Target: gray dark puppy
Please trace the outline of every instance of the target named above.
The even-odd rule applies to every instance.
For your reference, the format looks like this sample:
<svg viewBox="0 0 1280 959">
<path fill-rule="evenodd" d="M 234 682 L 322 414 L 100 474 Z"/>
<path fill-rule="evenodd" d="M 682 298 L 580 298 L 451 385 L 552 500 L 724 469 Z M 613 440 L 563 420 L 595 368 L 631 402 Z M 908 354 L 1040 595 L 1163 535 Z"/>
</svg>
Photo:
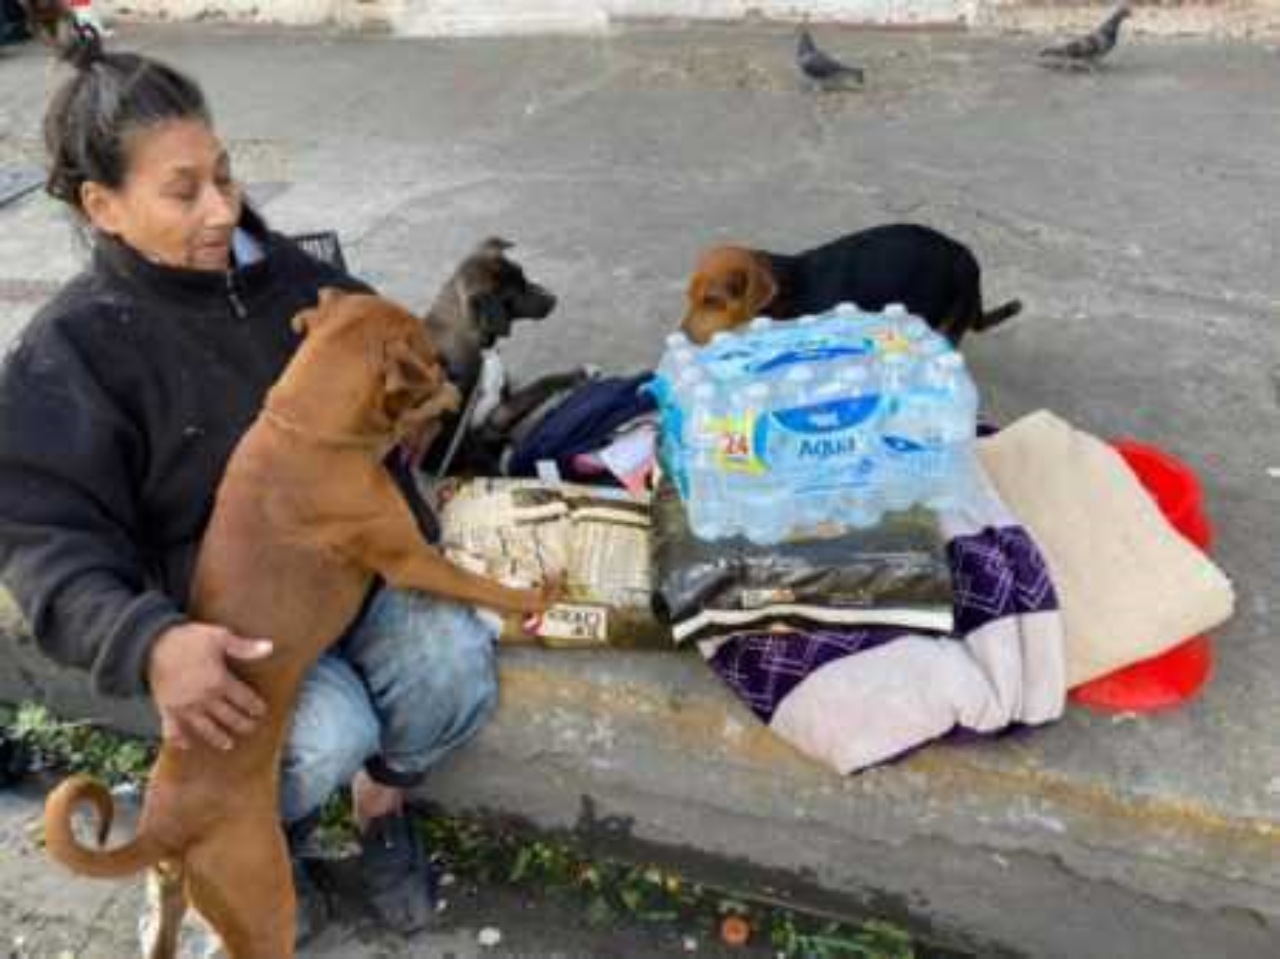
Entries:
<svg viewBox="0 0 1280 959">
<path fill-rule="evenodd" d="M 556 305 L 556 297 L 541 285 L 529 281 L 520 265 L 505 255 L 515 244 L 498 237 L 491 237 L 482 242 L 459 266 L 442 288 L 423 320 L 442 355 L 451 379 L 465 397 L 474 389 L 480 374 L 484 351 L 491 348 L 501 339 L 510 335 L 513 323 L 522 319 L 540 320 L 549 315 Z"/>
<path fill-rule="evenodd" d="M 1087 68 L 1093 67 L 1116 46 L 1121 25 L 1132 13 L 1128 3 L 1123 3 L 1097 29 L 1085 35 L 1056 46 L 1052 46 L 1039 51 L 1040 62 L 1045 66 Z"/>
<path fill-rule="evenodd" d="M 451 449 L 459 418 L 450 416 L 428 450 L 407 450 L 412 461 L 435 475 L 445 470 L 489 474 L 497 473 L 499 457 L 515 428 L 553 396 L 574 387 L 586 378 L 582 371 L 545 376 L 520 389 L 510 390 L 494 346 L 510 334 L 514 323 L 523 320 L 543 320 L 556 306 L 556 296 L 543 286 L 529 280 L 521 266 L 506 254 L 515 244 L 495 236 L 482 242 L 459 266 L 443 286 L 423 320 L 443 358 L 448 374 L 463 396 L 470 419 L 455 449 Z"/>
</svg>

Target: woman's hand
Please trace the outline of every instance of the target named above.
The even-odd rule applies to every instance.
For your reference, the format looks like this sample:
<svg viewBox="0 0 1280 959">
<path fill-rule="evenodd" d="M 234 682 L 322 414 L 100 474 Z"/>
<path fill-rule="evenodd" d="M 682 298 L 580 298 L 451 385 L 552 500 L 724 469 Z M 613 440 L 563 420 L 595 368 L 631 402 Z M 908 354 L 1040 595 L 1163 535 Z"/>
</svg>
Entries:
<svg viewBox="0 0 1280 959">
<path fill-rule="evenodd" d="M 160 715 L 163 738 L 181 749 L 188 749 L 196 738 L 217 749 L 227 750 L 233 747 L 233 737 L 250 734 L 265 713 L 266 705 L 253 689 L 233 675 L 227 666 L 227 659 L 256 660 L 271 654 L 272 644 L 267 640 L 241 638 L 221 626 L 191 622 L 168 628 L 154 641 L 148 663 L 148 678 L 153 698 Z"/>
</svg>

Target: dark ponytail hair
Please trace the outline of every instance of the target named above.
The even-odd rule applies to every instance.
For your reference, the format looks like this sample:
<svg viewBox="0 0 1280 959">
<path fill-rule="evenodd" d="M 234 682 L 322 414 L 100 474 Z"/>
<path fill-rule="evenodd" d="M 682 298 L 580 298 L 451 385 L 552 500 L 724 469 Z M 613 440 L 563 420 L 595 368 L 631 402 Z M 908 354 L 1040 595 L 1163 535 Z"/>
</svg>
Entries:
<svg viewBox="0 0 1280 959">
<path fill-rule="evenodd" d="M 133 53 L 104 51 L 100 35 L 92 27 L 68 20 L 57 44 L 59 57 L 77 71 L 55 92 L 44 118 L 44 136 L 49 163 L 46 192 L 81 212 L 81 185 L 92 180 L 114 189 L 122 186 L 128 171 L 127 139 L 139 129 L 172 120 L 196 119 L 211 123 L 211 115 L 200 87 L 184 74 L 156 60 Z"/>
</svg>

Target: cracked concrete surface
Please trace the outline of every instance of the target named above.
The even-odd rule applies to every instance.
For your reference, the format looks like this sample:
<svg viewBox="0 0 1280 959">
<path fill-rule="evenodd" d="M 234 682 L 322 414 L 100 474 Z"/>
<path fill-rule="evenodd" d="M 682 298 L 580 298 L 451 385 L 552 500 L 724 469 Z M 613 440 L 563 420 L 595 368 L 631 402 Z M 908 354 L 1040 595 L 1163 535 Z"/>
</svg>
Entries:
<svg viewBox="0 0 1280 959">
<path fill-rule="evenodd" d="M 479 742 L 431 782 L 431 793 L 457 806 L 514 807 L 546 826 L 574 827 L 580 794 L 634 820 L 634 840 L 675 853 L 691 846 L 761 867 L 799 871 L 860 901 L 882 896 L 951 936 L 1022 947 L 1036 956 L 1261 956 L 1280 950 L 1280 740 L 1280 647 L 1276 619 L 1280 579 L 1280 275 L 1275 271 L 1280 233 L 1280 82 L 1274 50 L 1244 44 L 1131 38 L 1097 74 L 1050 74 L 1031 62 L 1038 38 L 824 30 L 824 46 L 867 67 L 868 89 L 848 96 L 805 96 L 791 72 L 789 29 L 766 26 L 631 29 L 606 38 L 437 41 L 206 27 L 128 29 L 115 42 L 161 53 L 202 79 L 246 181 L 289 183 L 265 202 L 267 216 L 285 230 L 340 229 L 352 267 L 393 296 L 423 306 L 454 264 L 482 236 L 509 236 L 529 273 L 561 294 L 556 315 L 536 329 L 520 329 L 506 351 L 512 366 L 531 373 L 588 361 L 615 371 L 650 364 L 680 310 L 687 270 L 700 247 L 731 238 L 778 250 L 799 249 L 864 225 L 901 218 L 927 222 L 967 241 L 983 263 L 987 299 L 1022 298 L 1025 314 L 968 348 L 988 408 L 1002 420 L 1045 406 L 1101 436 L 1134 436 L 1163 445 L 1200 469 L 1217 535 L 1214 553 L 1237 587 L 1237 616 L 1216 636 L 1216 678 L 1199 700 L 1176 713 L 1119 719 L 1074 710 L 1057 726 L 983 746 L 939 747 L 853 780 L 836 779 L 776 746 L 691 657 L 507 655 L 503 710 Z M 64 217 L 37 196 L 0 211 L 0 332 L 9 337 L 82 256 Z M 0 165 L 31 160 L 49 74 L 36 49 L 0 52 Z M 0 693 L 14 695 L 53 681 L 0 673 Z M 73 702 L 73 684 L 59 679 L 58 695 Z"/>
</svg>

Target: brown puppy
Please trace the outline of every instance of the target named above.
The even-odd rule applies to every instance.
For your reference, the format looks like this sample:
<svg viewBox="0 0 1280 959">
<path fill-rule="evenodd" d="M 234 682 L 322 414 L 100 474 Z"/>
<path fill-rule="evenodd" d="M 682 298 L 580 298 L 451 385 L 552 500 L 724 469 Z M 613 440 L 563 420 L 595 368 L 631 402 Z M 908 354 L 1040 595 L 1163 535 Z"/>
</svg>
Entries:
<svg viewBox="0 0 1280 959">
<path fill-rule="evenodd" d="M 983 310 L 979 265 L 969 248 L 931 228 L 912 224 L 891 224 L 844 236 L 821 247 L 790 256 L 734 246 L 709 248 L 699 259 L 687 290 L 687 312 L 680 326 L 695 343 L 707 343 L 716 332 L 735 329 L 761 314 L 783 319 L 822 312 L 846 301 L 872 312 L 899 302 L 957 345 L 966 332 L 987 330 L 1022 310 L 1016 299 L 989 312 Z"/>
<path fill-rule="evenodd" d="M 271 638 L 275 650 L 266 660 L 234 664 L 234 669 L 267 703 L 266 719 L 227 752 L 197 742 L 185 751 L 164 743 L 149 782 L 136 837 L 115 849 L 89 848 L 71 832 L 72 808 L 86 801 L 97 810 L 99 845 L 105 844 L 114 810 L 109 792 L 93 779 L 74 775 L 52 792 L 45 809 L 46 846 L 53 857 L 82 875 L 113 879 L 153 867 L 161 879 L 162 918 L 150 959 L 174 957 L 179 923 L 189 901 L 219 935 L 231 959 L 285 959 L 294 955 L 295 896 L 278 808 L 278 763 L 299 685 L 308 668 L 354 619 L 376 573 L 390 584 L 508 613 L 528 613 L 545 609 L 555 585 L 532 591 L 509 588 L 455 566 L 420 537 L 409 507 L 382 462 L 393 445 L 458 404 L 458 392 L 444 379 L 434 347 L 418 318 L 385 299 L 325 290 L 317 308 L 299 314 L 294 324 L 306 337 L 266 399 L 263 410 L 235 449 L 228 463 L 197 561 L 189 612 L 194 619 L 221 624 L 242 635 Z"/>
</svg>

